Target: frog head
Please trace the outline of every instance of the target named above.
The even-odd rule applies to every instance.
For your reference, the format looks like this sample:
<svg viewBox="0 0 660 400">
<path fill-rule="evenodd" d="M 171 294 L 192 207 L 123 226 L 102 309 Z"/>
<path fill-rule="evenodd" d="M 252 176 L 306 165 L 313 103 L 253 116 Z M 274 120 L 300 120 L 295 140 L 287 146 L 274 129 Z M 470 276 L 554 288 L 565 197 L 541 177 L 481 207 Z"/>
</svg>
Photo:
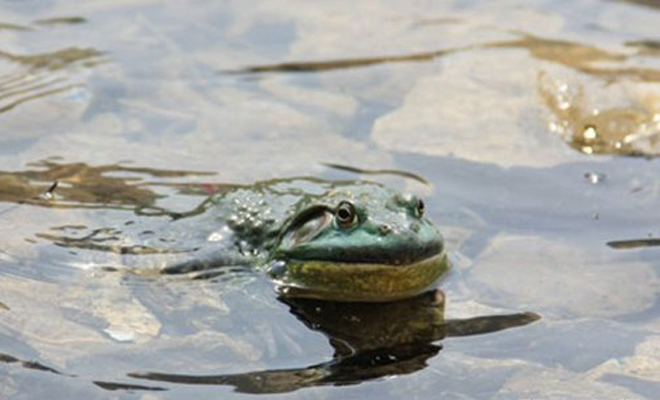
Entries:
<svg viewBox="0 0 660 400">
<path fill-rule="evenodd" d="M 449 268 L 442 237 L 436 227 L 425 215 L 424 202 L 417 196 L 402 194 L 378 184 L 361 182 L 360 184 L 337 184 L 328 191 L 319 195 L 306 197 L 293 207 L 294 211 L 284 224 L 269 259 L 269 271 L 278 285 L 279 292 L 284 296 L 315 298 L 342 301 L 391 301 L 416 295 L 430 288 Z"/>
</svg>

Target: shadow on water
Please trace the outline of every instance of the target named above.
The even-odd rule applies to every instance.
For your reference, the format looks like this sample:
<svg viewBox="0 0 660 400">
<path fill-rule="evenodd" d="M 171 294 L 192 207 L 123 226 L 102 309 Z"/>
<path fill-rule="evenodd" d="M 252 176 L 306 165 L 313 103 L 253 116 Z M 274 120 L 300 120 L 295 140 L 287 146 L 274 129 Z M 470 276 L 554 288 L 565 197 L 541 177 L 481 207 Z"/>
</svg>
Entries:
<svg viewBox="0 0 660 400">
<path fill-rule="evenodd" d="M 366 381 L 394 375 L 408 374 L 425 368 L 428 359 L 438 354 L 442 347 L 438 342 L 444 338 L 485 334 L 511 328 L 523 326 L 538 320 L 540 315 L 529 312 L 505 315 L 486 316 L 459 320 L 445 320 L 444 315 L 444 294 L 438 289 L 412 299 L 390 303 L 340 303 L 317 300 L 289 299 L 279 299 L 290 306 L 290 311 L 310 329 L 321 332 L 327 337 L 335 352 L 333 358 L 329 361 L 305 367 L 257 371 L 235 374 L 205 375 L 201 376 L 154 372 L 129 372 L 128 377 L 153 381 L 194 385 L 230 385 L 238 392 L 251 393 L 283 393 L 314 386 L 359 384 Z"/>
</svg>

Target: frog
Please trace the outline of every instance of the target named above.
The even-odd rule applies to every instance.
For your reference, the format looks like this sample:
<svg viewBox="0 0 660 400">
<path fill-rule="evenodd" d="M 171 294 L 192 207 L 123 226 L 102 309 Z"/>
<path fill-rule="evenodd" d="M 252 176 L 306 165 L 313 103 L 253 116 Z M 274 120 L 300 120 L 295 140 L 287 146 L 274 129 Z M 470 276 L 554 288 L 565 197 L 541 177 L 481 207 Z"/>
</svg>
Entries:
<svg viewBox="0 0 660 400">
<path fill-rule="evenodd" d="M 442 234 L 426 214 L 425 205 L 420 197 L 400 192 L 377 182 L 365 180 L 328 180 L 312 177 L 269 179 L 249 185 L 234 185 L 211 195 L 191 210 L 184 212 L 171 212 L 159 225 L 125 224 L 121 227 L 97 229 L 80 237 L 50 236 L 58 246 L 73 247 L 89 250 L 106 250 L 121 256 L 118 263 L 103 266 L 137 273 L 186 274 L 198 278 L 209 278 L 233 268 L 249 267 L 263 272 L 271 278 L 279 295 L 295 298 L 308 298 L 338 301 L 384 302 L 413 297 L 431 288 L 450 268 Z"/>
<path fill-rule="evenodd" d="M 195 249 L 190 260 L 164 266 L 162 273 L 177 273 L 221 267 L 225 264 L 251 264 L 267 273 L 276 284 L 276 290 L 283 296 L 343 301 L 391 301 L 414 296 L 430 288 L 449 268 L 442 235 L 426 215 L 424 201 L 417 196 L 401 193 L 374 181 L 330 181 L 308 177 L 264 181 L 211 196 L 193 218 L 180 218 L 186 230 L 192 222 L 195 231 L 203 233 L 207 237 Z M 170 228 L 179 227 L 175 219 Z M 223 240 L 223 246 L 213 245 Z"/>
<path fill-rule="evenodd" d="M 154 337 L 144 346 L 119 346 L 113 355 L 153 354 L 153 342 L 162 350 L 191 352 L 191 346 L 203 353 L 221 355 L 211 376 L 208 368 L 179 370 L 158 360 L 157 367 L 130 368 L 119 381 L 93 380 L 94 385 L 106 390 L 167 390 L 171 384 L 227 385 L 242 393 L 284 393 L 315 386 L 352 384 L 420 371 L 441 349 L 444 338 L 471 336 L 524 326 L 538 320 L 541 316 L 530 312 L 459 319 L 445 318 L 445 298 L 437 284 L 451 269 L 443 236 L 431 219 L 422 199 L 369 180 L 327 180 L 314 177 L 271 179 L 248 185 L 187 185 L 182 188 L 191 193 L 206 195 L 179 211 L 156 202 L 158 195 L 150 191 L 123 191 L 132 202 L 108 201 L 101 211 L 93 211 L 94 222 L 85 224 L 67 211 L 63 216 L 70 225 L 56 226 L 37 236 L 57 246 L 47 246 L 49 266 L 62 261 L 73 266 L 95 266 L 107 271 L 83 274 L 81 282 L 112 281 L 121 285 L 110 284 L 105 291 L 94 291 L 92 297 L 110 294 L 111 303 L 115 301 L 114 290 L 127 290 L 151 315 L 160 316 L 162 336 Z M 264 366 L 224 369 L 245 353 L 245 344 L 254 344 L 250 354 L 287 339 L 291 322 L 277 312 L 282 307 L 311 330 L 326 337 L 334 353 L 331 358 L 283 369 L 273 366 L 266 358 Z M 79 199 L 76 187 L 50 185 L 39 205 L 54 206 Z M 69 379 L 87 379 L 32 360 L 8 353 L 0 356 L 16 367 L 33 368 Z M 124 314 L 95 309 L 89 316 L 112 325 L 116 315 L 126 321 Z M 211 332 L 229 341 L 209 344 L 202 339 Z M 82 362 L 91 363 L 98 356 L 94 353 L 82 355 Z M 104 329 L 109 338 L 121 341 L 130 340 Z M 240 271 L 263 279 L 241 280 Z M 195 279 L 218 280 L 198 283 Z M 271 282 L 275 292 L 268 290 Z"/>
</svg>

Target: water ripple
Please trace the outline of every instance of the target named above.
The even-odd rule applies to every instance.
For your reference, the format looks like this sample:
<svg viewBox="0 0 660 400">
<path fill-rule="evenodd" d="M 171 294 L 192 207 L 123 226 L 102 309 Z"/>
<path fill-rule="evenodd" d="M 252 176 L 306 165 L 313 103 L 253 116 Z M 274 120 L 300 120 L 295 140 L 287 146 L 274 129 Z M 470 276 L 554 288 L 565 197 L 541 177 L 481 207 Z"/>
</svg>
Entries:
<svg viewBox="0 0 660 400">
<path fill-rule="evenodd" d="M 71 73 L 71 68 L 78 66 L 86 68 L 92 67 L 106 61 L 100 51 L 90 48 L 81 48 L 71 47 L 52 52 L 29 55 L 18 55 L 0 50 L 0 59 L 16 65 L 15 69 L 8 73 L 0 76 L 0 113 L 7 112 L 24 103 L 34 100 L 82 88 L 84 84 Z"/>
</svg>

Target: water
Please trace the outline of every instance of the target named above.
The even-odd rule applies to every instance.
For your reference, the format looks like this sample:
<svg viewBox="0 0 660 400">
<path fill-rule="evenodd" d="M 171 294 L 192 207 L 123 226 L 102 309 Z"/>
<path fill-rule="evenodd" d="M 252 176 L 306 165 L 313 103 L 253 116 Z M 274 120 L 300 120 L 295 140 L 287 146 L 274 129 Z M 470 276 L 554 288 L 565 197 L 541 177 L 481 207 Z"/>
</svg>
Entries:
<svg viewBox="0 0 660 400">
<path fill-rule="evenodd" d="M 0 395 L 10 399 L 67 398 L 173 399 L 178 398 L 244 398 L 240 383 L 274 379 L 284 398 L 554 398 L 653 399 L 660 391 L 660 355 L 658 235 L 660 104 L 659 3 L 654 1 L 421 2 L 209 2 L 11 1 L 0 1 Z M 454 266 L 452 274 L 439 285 L 445 294 L 444 317 L 451 320 L 533 311 L 542 317 L 531 325 L 474 336 L 450 336 L 397 356 L 413 360 L 390 369 L 355 371 L 341 367 L 325 385 L 309 377 L 329 371 L 312 367 L 334 362 L 327 322 L 310 319 L 300 308 L 277 301 L 269 280 L 240 270 L 211 280 L 126 275 L 97 267 L 109 260 L 102 247 L 113 231 L 99 230 L 92 239 L 98 250 L 57 245 L 60 236 L 81 237 L 101 227 L 158 222 L 166 213 L 190 210 L 210 193 L 261 179 L 292 176 L 356 178 L 359 174 L 327 167 L 324 163 L 412 172 L 428 181 L 429 186 L 400 175 L 364 175 L 422 195 L 430 217 L 442 227 Z"/>
</svg>

